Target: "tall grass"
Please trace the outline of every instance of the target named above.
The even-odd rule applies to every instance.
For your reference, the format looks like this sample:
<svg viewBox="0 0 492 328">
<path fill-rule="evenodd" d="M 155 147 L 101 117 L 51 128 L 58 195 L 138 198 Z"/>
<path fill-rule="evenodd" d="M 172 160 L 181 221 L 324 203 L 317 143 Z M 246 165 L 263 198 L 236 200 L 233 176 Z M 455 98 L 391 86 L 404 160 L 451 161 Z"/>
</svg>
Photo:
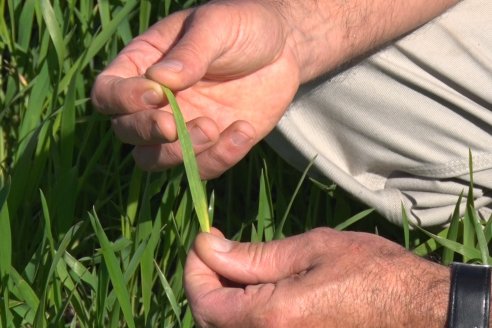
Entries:
<svg viewBox="0 0 492 328">
<path fill-rule="evenodd" d="M 187 251 L 199 228 L 182 167 L 159 173 L 145 173 L 134 166 L 129 149 L 113 137 L 108 119 L 94 113 L 88 97 L 94 78 L 133 36 L 145 30 L 151 23 L 175 10 L 195 5 L 197 1 L 159 0 L 84 1 L 66 0 L 0 0 L 0 54 L 1 58 L 0 101 L 1 110 L 0 153 L 1 172 L 0 179 L 0 328 L 25 326 L 44 327 L 137 327 L 192 327 L 193 321 L 183 292 L 182 273 Z M 228 237 L 238 240 L 269 240 L 323 226 L 350 228 L 380 233 L 395 240 L 402 240 L 403 232 L 354 202 L 341 191 L 328 183 L 303 181 L 305 175 L 292 169 L 263 145 L 259 145 L 248 157 L 219 179 L 207 183 L 206 191 L 215 223 Z M 468 260 L 489 260 L 483 244 L 490 242 L 492 231 L 490 223 L 478 222 L 472 203 L 464 221 L 455 216 L 450 227 L 433 236 L 415 230 L 404 235 L 407 245 L 421 255 L 440 253 L 446 264 L 458 256 Z M 481 229 L 485 236 L 475 237 Z"/>
</svg>

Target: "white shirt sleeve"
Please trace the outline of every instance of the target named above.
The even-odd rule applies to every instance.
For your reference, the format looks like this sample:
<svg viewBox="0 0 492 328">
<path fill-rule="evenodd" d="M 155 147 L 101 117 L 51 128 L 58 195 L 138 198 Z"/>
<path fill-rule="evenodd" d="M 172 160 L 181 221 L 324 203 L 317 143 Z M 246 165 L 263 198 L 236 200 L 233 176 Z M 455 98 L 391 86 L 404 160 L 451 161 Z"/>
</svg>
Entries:
<svg viewBox="0 0 492 328">
<path fill-rule="evenodd" d="M 492 210 L 492 0 L 469 0 L 461 2 L 451 10 L 397 42 L 338 74 L 302 86 L 289 109 L 267 140 L 287 160 L 301 169 L 317 154 L 315 165 L 317 170 L 395 223 L 400 223 L 402 203 L 413 221 L 422 225 L 441 225 L 448 221 L 460 194 L 466 195 L 469 184 L 469 149 L 473 155 L 475 203 L 487 220 Z"/>
</svg>

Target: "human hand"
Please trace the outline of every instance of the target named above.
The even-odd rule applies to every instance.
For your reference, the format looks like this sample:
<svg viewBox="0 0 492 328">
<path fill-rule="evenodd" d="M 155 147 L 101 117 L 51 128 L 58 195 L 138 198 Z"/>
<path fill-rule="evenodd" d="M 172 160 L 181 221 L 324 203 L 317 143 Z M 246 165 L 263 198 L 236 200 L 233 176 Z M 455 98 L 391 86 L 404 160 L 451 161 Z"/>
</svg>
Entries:
<svg viewBox="0 0 492 328">
<path fill-rule="evenodd" d="M 326 228 L 321 228 L 283 240 L 264 243 L 242 243 L 227 241 L 216 229 L 211 234 L 203 233 L 198 236 L 188 257 L 185 269 L 185 289 L 197 324 L 202 327 L 397 327 L 403 326 L 420 327 L 443 327 L 445 323 L 449 290 L 450 274 L 447 268 L 417 257 L 396 244 L 376 235 L 353 232 L 340 232 Z"/>
<path fill-rule="evenodd" d="M 124 142 L 136 145 L 133 154 L 137 164 L 148 170 L 164 169 L 181 163 L 182 157 L 173 117 L 159 84 L 165 85 L 174 90 L 189 129 L 202 178 L 216 177 L 240 160 L 255 144 L 269 133 L 279 120 L 293 97 L 299 85 L 299 69 L 292 50 L 286 43 L 286 22 L 277 10 L 275 2 L 263 1 L 216 1 L 194 9 L 178 12 L 160 21 L 143 34 L 134 39 L 97 78 L 92 93 L 92 99 L 96 107 L 103 113 L 113 116 L 112 122 L 115 133 Z"/>
<path fill-rule="evenodd" d="M 143 34 L 134 39 L 97 78 L 92 93 L 93 103 L 101 112 L 113 116 L 113 128 L 122 141 L 136 145 L 134 156 L 137 163 L 146 170 L 164 169 L 181 163 L 182 157 L 172 116 L 159 84 L 163 84 L 175 91 L 190 132 L 202 178 L 216 177 L 243 157 L 251 147 L 271 131 L 292 99 L 300 83 L 308 81 L 412 29 L 434 17 L 452 5 L 457 0 L 444 0 L 430 3 L 424 0 L 408 1 L 392 1 L 384 0 L 370 1 L 354 0 L 341 2 L 329 0 L 308 1 L 286 0 L 216 0 L 196 8 L 176 13 L 160 21 Z"/>
</svg>

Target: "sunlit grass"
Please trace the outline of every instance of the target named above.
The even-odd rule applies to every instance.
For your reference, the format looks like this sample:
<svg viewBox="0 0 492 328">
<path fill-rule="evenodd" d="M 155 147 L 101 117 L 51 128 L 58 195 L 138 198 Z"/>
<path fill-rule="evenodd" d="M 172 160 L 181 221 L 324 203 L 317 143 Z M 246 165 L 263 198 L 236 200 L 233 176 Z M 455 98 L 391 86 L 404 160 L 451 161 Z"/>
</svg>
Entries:
<svg viewBox="0 0 492 328">
<path fill-rule="evenodd" d="M 47 1 L 0 0 L 2 15 L 0 22 L 0 114 L 2 121 L 0 136 L 0 327 L 133 327 L 192 327 L 194 322 L 183 291 L 182 276 L 186 254 L 199 229 L 193 197 L 181 167 L 159 173 L 145 173 L 134 166 L 129 147 L 120 143 L 112 134 L 108 118 L 95 114 L 88 97 L 95 77 L 133 36 L 147 29 L 152 22 L 175 10 L 195 5 L 196 1 L 74 1 Z M 430 236 L 411 228 L 405 233 L 354 201 L 327 181 L 315 182 L 293 169 L 262 144 L 232 170 L 201 188 L 210 204 L 200 210 L 213 214 L 214 224 L 233 240 L 263 241 L 299 233 L 321 226 L 376 232 L 403 243 L 422 256 L 439 255 L 446 264 L 458 259 L 480 262 L 490 261 L 486 248 L 492 237 L 492 223 L 479 220 L 470 201 L 464 219 L 455 214 L 449 227 Z"/>
<path fill-rule="evenodd" d="M 197 216 L 200 224 L 201 231 L 206 232 L 210 232 L 210 221 L 208 213 L 207 197 L 206 196 L 204 186 L 200 178 L 198 167 L 192 144 L 182 113 L 174 95 L 170 89 L 164 86 L 162 88 L 170 104 L 175 119 L 178 136 L 182 151 L 184 168 L 186 173 L 188 184 Z"/>
</svg>

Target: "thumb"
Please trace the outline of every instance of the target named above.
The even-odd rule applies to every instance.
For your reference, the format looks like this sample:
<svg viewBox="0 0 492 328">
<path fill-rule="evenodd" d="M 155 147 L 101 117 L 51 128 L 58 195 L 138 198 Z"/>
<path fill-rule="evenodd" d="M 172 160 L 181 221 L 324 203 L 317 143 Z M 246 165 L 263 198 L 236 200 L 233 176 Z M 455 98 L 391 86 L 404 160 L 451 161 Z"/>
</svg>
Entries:
<svg viewBox="0 0 492 328">
<path fill-rule="evenodd" d="M 211 63 L 221 55 L 227 41 L 227 36 L 228 32 L 222 28 L 213 28 L 217 25 L 212 22 L 210 15 L 205 15 L 203 7 L 199 7 L 189 16 L 184 24 L 182 35 L 160 61 L 148 68 L 146 72 L 146 77 L 157 82 L 167 86 L 173 90 L 182 90 L 191 86 L 203 78 L 208 71 Z M 166 25 L 163 25 L 161 33 L 165 33 L 165 29 Z M 219 27 L 224 25 L 219 24 Z"/>
<path fill-rule="evenodd" d="M 194 250 L 205 264 L 218 274 L 236 283 L 250 285 L 264 283 L 272 283 L 307 270 L 316 265 L 322 251 L 322 247 L 317 237 L 313 237 L 313 233 L 307 233 L 282 240 L 263 243 L 243 243 L 235 242 L 207 233 L 200 233 L 195 241 Z"/>
</svg>

